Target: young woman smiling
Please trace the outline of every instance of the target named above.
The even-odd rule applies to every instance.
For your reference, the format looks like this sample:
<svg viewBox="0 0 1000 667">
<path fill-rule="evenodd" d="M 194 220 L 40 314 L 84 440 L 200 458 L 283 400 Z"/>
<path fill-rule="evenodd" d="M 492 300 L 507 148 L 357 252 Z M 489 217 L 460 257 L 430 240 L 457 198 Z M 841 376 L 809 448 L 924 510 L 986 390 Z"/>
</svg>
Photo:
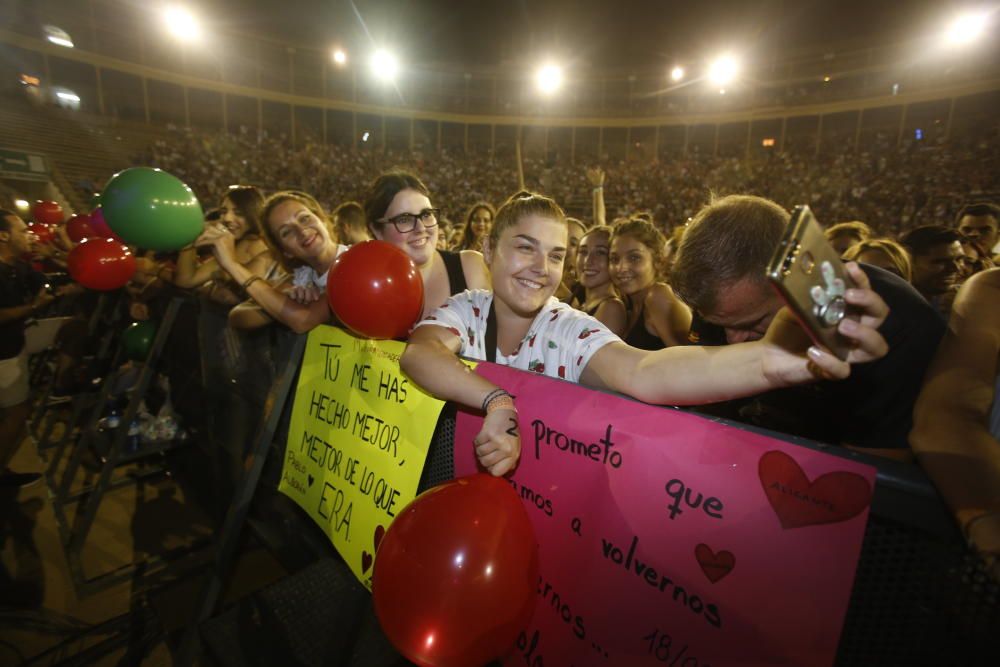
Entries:
<svg viewBox="0 0 1000 667">
<path fill-rule="evenodd" d="M 477 202 L 468 211 L 463 229 L 459 250 L 474 250 L 481 253 L 484 239 L 488 236 L 495 214 L 493 206 L 486 202 Z"/>
<path fill-rule="evenodd" d="M 493 291 L 471 290 L 458 294 L 419 323 L 412 334 L 399 364 L 414 381 L 435 396 L 486 412 L 484 423 L 474 442 L 479 463 L 494 475 L 503 475 L 516 465 L 521 450 L 514 398 L 465 366 L 457 355 L 486 360 L 625 394 L 650 403 L 691 404 L 715 402 L 816 380 L 820 377 L 843 378 L 850 373 L 850 363 L 868 361 L 886 354 L 887 345 L 877 330 L 888 312 L 884 302 L 869 288 L 865 274 L 853 264 L 848 269 L 860 289 L 848 293 L 848 301 L 864 311 L 860 326 L 850 336 L 857 344 L 847 362 L 809 344 L 808 337 L 785 310 L 775 319 L 764 340 L 712 348 L 681 346 L 650 352 L 631 347 L 593 318 L 555 299 L 553 295 L 561 280 L 569 240 L 564 213 L 554 200 L 522 191 L 509 199 L 499 210 L 483 251 L 490 268 Z"/>
<path fill-rule="evenodd" d="M 570 303 L 576 308 L 600 321 L 611 331 L 620 337 L 624 334 L 628 321 L 627 309 L 623 300 L 619 298 L 611 279 L 609 268 L 610 239 L 612 234 L 612 228 L 608 226 L 601 226 L 590 229 L 581 239 L 576 258 L 576 272 L 578 283 L 583 289 L 582 297 L 575 299 Z"/>
<path fill-rule="evenodd" d="M 364 201 L 364 208 L 370 232 L 374 238 L 392 244 L 405 252 L 417 266 L 424 283 L 424 316 L 433 311 L 451 296 L 467 289 L 486 289 L 490 286 L 488 272 L 481 253 L 471 250 L 452 252 L 437 249 L 439 210 L 432 206 L 426 186 L 413 174 L 403 171 L 390 171 L 379 176 L 370 186 Z"/>
<path fill-rule="evenodd" d="M 274 194 L 265 203 L 262 215 L 264 238 L 286 271 L 296 273 L 301 285 L 283 291 L 252 272 L 237 260 L 234 234 L 223 224 L 216 224 L 207 228 L 195 242 L 195 246 L 211 246 L 218 263 L 265 313 L 298 333 L 307 332 L 319 324 L 329 322 L 331 315 L 327 301 L 322 292 L 330 266 L 345 246 L 340 246 L 332 239 L 326 214 L 315 199 L 302 192 L 286 191 Z M 267 322 L 262 313 L 248 312 L 241 304 L 230 317 L 237 316 L 242 329 Z M 295 298 L 289 295 L 293 289 Z"/>
<path fill-rule="evenodd" d="M 649 221 L 642 219 L 631 219 L 616 226 L 612 235 L 609 260 L 612 279 L 626 301 L 629 314 L 625 343 L 641 349 L 654 350 L 672 346 L 687 344 L 692 317 L 690 309 L 678 299 L 666 283 L 657 281 L 657 267 L 662 265 L 666 239 Z"/>
<path fill-rule="evenodd" d="M 220 203 L 220 215 L 218 223 L 230 233 L 234 240 L 234 259 L 255 275 L 265 276 L 274 265 L 274 259 L 260 233 L 260 216 L 264 199 L 258 188 L 251 186 L 231 186 Z M 199 287 L 211 281 L 217 281 L 207 295 L 213 300 L 230 306 L 239 301 L 235 285 L 227 285 L 217 279 L 225 277 L 219 263 L 214 257 L 198 264 L 194 243 L 180 250 L 173 282 L 179 287 L 190 289 Z"/>
</svg>

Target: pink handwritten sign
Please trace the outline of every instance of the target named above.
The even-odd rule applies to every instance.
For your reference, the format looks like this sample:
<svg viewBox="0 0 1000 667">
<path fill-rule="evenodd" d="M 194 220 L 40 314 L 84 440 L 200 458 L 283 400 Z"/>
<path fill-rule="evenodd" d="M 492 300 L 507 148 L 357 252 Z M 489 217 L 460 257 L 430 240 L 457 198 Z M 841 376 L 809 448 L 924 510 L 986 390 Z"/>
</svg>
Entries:
<svg viewBox="0 0 1000 667">
<path fill-rule="evenodd" d="M 874 468 L 679 411 L 655 407 L 485 362 L 475 370 L 517 397 L 522 444 L 521 462 L 510 480 L 530 512 L 540 546 L 541 566 L 535 615 L 504 664 L 552 667 L 615 666 L 721 667 L 732 665 L 832 665 L 850 595 L 875 479 Z M 461 412 L 455 430 L 455 475 L 476 471 L 472 442 L 482 418 Z"/>
</svg>

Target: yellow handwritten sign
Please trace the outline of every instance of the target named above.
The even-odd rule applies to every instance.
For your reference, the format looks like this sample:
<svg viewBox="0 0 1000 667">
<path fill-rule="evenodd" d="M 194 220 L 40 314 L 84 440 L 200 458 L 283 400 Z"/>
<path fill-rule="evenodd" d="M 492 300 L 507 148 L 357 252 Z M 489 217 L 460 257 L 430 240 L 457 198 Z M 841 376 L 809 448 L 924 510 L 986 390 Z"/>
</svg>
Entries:
<svg viewBox="0 0 1000 667">
<path fill-rule="evenodd" d="M 370 589 L 375 549 L 393 518 L 414 498 L 435 426 L 443 403 L 423 392 L 404 376 L 397 363 L 405 345 L 399 342 L 359 339 L 342 330 L 323 325 L 310 332 L 293 406 L 285 457 L 279 490 L 300 505 L 326 533 L 359 580 Z"/>
</svg>

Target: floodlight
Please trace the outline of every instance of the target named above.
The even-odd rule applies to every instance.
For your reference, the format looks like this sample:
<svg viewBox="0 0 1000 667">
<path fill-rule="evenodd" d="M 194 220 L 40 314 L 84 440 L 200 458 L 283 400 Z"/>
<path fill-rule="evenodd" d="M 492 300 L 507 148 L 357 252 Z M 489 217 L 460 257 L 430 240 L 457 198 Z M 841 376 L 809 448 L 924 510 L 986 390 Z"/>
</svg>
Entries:
<svg viewBox="0 0 1000 667">
<path fill-rule="evenodd" d="M 20 199 L 15 200 L 15 205 L 18 210 L 25 211 L 29 209 L 30 203 L 26 200 Z"/>
<path fill-rule="evenodd" d="M 710 81 L 713 85 L 724 86 L 732 82 L 736 77 L 740 69 L 739 64 L 735 58 L 729 54 L 725 54 L 716 58 L 710 65 L 708 75 Z"/>
<path fill-rule="evenodd" d="M 685 75 L 685 71 L 683 67 L 679 66 L 676 66 L 671 69 L 670 76 L 671 80 L 675 82 L 679 82 L 683 79 Z"/>
<path fill-rule="evenodd" d="M 540 92 L 544 94 L 551 94 L 555 92 L 562 86 L 563 80 L 563 73 L 561 68 L 553 64 L 548 64 L 541 67 L 536 74 L 536 84 Z"/>
<path fill-rule="evenodd" d="M 61 100 L 69 102 L 78 103 L 80 102 L 80 97 L 74 93 L 70 91 L 56 91 L 56 96 Z"/>
<path fill-rule="evenodd" d="M 336 64 L 341 66 L 345 64 L 347 60 L 347 55 L 343 50 L 338 48 L 333 51 L 332 56 L 333 60 Z"/>
<path fill-rule="evenodd" d="M 74 44 L 69 34 L 59 27 L 52 25 L 43 25 L 43 31 L 48 41 L 54 44 L 68 48 L 74 48 Z"/>
<path fill-rule="evenodd" d="M 200 24 L 196 17 L 190 11 L 183 7 L 174 5 L 166 7 L 163 11 L 163 17 L 167 31 L 174 37 L 182 41 L 195 41 L 201 38 L 202 32 Z"/>
<path fill-rule="evenodd" d="M 986 30 L 990 17 L 988 11 L 969 11 L 957 16 L 949 25 L 946 30 L 945 39 L 948 44 L 955 47 L 966 46 L 981 37 Z"/>
<path fill-rule="evenodd" d="M 373 55 L 371 59 L 371 66 L 372 72 L 376 79 L 385 82 L 392 82 L 397 76 L 399 67 L 397 59 L 394 55 L 383 49 L 379 49 Z"/>
</svg>

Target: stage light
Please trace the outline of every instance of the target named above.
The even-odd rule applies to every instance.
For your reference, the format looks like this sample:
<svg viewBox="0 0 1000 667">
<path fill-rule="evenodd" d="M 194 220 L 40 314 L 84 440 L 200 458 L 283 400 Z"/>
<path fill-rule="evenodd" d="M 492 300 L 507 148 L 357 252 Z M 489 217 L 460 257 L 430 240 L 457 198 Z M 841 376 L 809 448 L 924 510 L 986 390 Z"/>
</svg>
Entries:
<svg viewBox="0 0 1000 667">
<path fill-rule="evenodd" d="M 676 66 L 671 69 L 670 76 L 671 80 L 675 82 L 679 82 L 684 79 L 685 71 L 683 67 L 679 66 Z"/>
<path fill-rule="evenodd" d="M 363 133 L 362 138 L 362 142 L 366 142 L 368 141 L 370 137 L 370 133 L 366 131 L 366 132 Z"/>
<path fill-rule="evenodd" d="M 720 86 L 724 86 L 732 82 L 736 77 L 740 69 L 739 64 L 732 55 L 726 54 L 715 59 L 710 65 L 708 75 L 709 80 L 713 85 Z"/>
<path fill-rule="evenodd" d="M 338 65 L 343 66 L 347 61 L 347 55 L 343 50 L 338 48 L 333 51 L 332 56 L 334 62 Z"/>
<path fill-rule="evenodd" d="M 390 82 L 394 81 L 398 73 L 399 66 L 396 57 L 384 49 L 379 49 L 373 55 L 371 59 L 371 66 L 372 72 L 376 79 L 385 82 Z"/>
<path fill-rule="evenodd" d="M 74 93 L 70 91 L 59 91 L 55 94 L 59 99 L 67 102 L 76 103 L 80 103 L 80 97 Z"/>
<path fill-rule="evenodd" d="M 540 92 L 547 95 L 556 92 L 562 86 L 563 80 L 563 73 L 561 68 L 552 64 L 548 64 L 541 67 L 536 73 L 536 84 Z"/>
<path fill-rule="evenodd" d="M 945 40 L 950 46 L 957 47 L 965 46 L 979 39 L 985 33 L 990 17 L 989 11 L 970 11 L 959 15 L 950 23 L 945 33 Z"/>
<path fill-rule="evenodd" d="M 22 211 L 26 211 L 30 208 L 30 203 L 26 200 L 22 199 L 15 200 L 15 205 L 17 209 Z"/>
<path fill-rule="evenodd" d="M 823 81 L 824 83 L 828 83 L 831 81 L 831 77 L 829 76 L 824 76 Z"/>
<path fill-rule="evenodd" d="M 74 48 L 74 44 L 69 34 L 59 27 L 51 25 L 43 25 L 43 31 L 48 41 L 54 44 L 68 48 Z"/>
<path fill-rule="evenodd" d="M 202 30 L 199 22 L 195 16 L 190 11 L 183 7 L 177 6 L 168 6 L 163 11 L 163 17 L 167 31 L 174 37 L 182 41 L 196 41 L 200 39 L 202 35 Z"/>
</svg>

